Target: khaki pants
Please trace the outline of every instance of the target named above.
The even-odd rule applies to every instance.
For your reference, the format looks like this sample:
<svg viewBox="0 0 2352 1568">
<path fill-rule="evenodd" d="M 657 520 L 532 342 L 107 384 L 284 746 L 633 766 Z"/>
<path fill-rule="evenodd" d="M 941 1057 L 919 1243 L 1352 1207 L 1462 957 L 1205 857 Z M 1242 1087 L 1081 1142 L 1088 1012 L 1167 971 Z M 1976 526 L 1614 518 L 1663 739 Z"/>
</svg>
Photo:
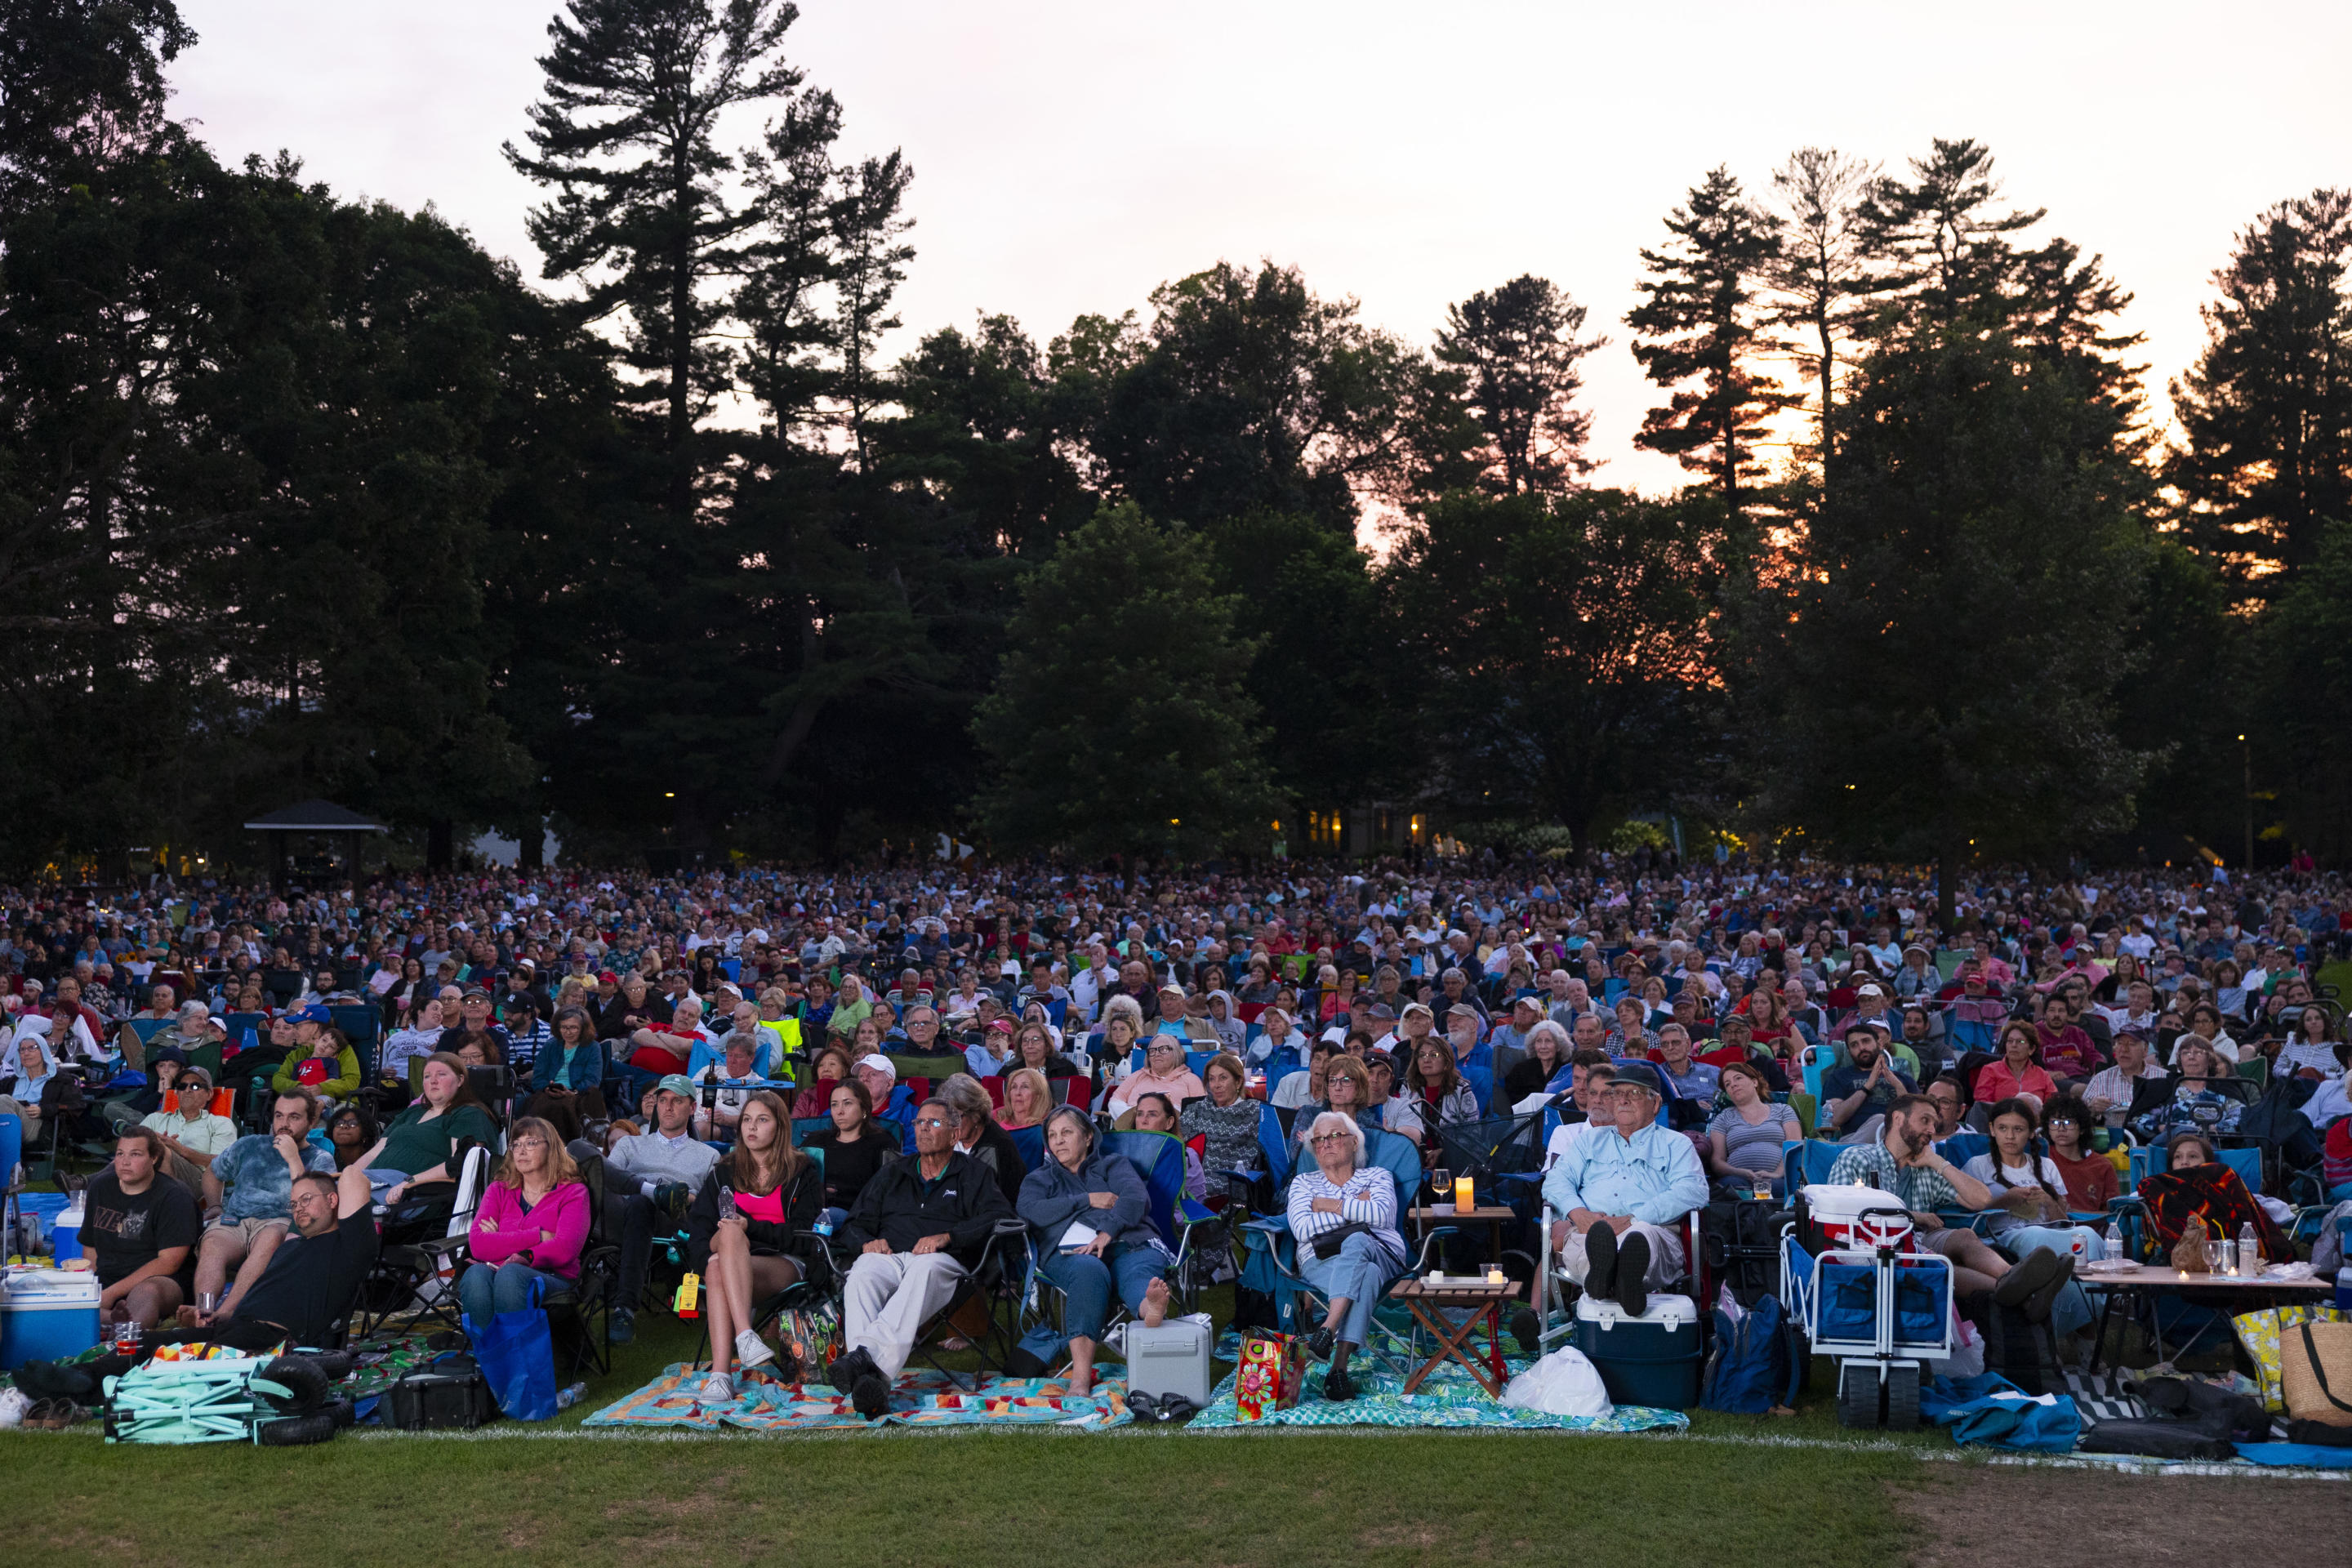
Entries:
<svg viewBox="0 0 2352 1568">
<path fill-rule="evenodd" d="M 852 1266 L 845 1289 L 845 1348 L 864 1348 L 886 1378 L 895 1381 L 904 1369 L 921 1326 L 950 1300 L 968 1271 L 948 1252 L 926 1254 L 861 1254 Z"/>
<path fill-rule="evenodd" d="M 1649 1241 L 1650 1259 L 1643 1284 L 1646 1289 L 1660 1289 L 1682 1277 L 1685 1262 L 1683 1243 L 1675 1232 L 1637 1219 L 1618 1239 L 1620 1246 L 1633 1234 L 1641 1234 Z M 1583 1284 L 1590 1267 L 1586 1253 L 1586 1237 L 1570 1232 L 1559 1251 L 1561 1268 L 1570 1280 L 1580 1285 Z"/>
</svg>

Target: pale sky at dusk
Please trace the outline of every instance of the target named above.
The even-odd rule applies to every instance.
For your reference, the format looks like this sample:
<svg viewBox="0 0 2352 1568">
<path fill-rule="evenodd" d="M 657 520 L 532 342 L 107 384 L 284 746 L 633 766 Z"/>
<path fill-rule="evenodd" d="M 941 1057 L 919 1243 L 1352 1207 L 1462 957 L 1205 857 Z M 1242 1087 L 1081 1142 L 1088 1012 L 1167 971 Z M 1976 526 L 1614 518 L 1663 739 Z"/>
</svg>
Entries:
<svg viewBox="0 0 2352 1568">
<path fill-rule="evenodd" d="M 1652 393 L 1624 347 L 1639 247 L 1661 240 L 1660 218 L 1718 161 L 1758 192 L 1789 150 L 1821 143 L 1897 165 L 1938 134 L 1989 142 L 2012 205 L 2050 208 L 2045 226 L 2100 253 L 2136 301 L 2126 321 L 2147 335 L 2153 391 L 2193 358 L 2203 337 L 2197 312 L 2236 229 L 2272 201 L 2352 180 L 2352 95 L 2343 91 L 2352 8 L 2339 4 L 1981 4 L 1969 7 L 1846 4 L 1627 5 L 1320 4 L 1208 0 L 1175 5 L 804 0 L 788 54 L 845 104 L 845 155 L 903 148 L 913 167 L 914 261 L 899 342 L 984 309 L 1013 312 L 1042 344 L 1077 313 L 1139 308 L 1154 284 L 1223 258 L 1297 264 L 1320 294 L 1357 296 L 1366 320 L 1424 344 L 1448 302 L 1528 270 L 1568 289 L 1613 342 L 1586 362 L 1600 481 L 1657 489 L 1680 482 L 1678 468 L 1630 444 Z M 181 0 L 202 41 L 174 67 L 175 108 L 226 160 L 288 147 L 340 194 L 437 208 L 537 278 L 521 218 L 540 194 L 504 165 L 499 142 L 521 139 L 551 0 Z"/>
</svg>

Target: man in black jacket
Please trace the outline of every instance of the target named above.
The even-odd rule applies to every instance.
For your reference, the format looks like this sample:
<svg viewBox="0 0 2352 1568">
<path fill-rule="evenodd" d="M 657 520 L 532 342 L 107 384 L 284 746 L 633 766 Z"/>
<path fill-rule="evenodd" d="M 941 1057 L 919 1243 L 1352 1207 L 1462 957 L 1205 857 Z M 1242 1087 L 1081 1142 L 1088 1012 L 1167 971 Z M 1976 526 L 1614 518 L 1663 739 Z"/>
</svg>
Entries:
<svg viewBox="0 0 2352 1568">
<path fill-rule="evenodd" d="M 951 1300 L 961 1283 L 976 1265 L 997 1222 L 1013 1216 L 1002 1189 L 987 1169 L 954 1149 L 961 1119 L 953 1107 L 935 1099 L 919 1108 L 914 1123 L 917 1158 L 886 1165 L 866 1184 L 842 1230 L 845 1242 L 860 1249 L 845 1281 L 843 1354 L 827 1371 L 834 1386 L 850 1394 L 856 1410 L 869 1421 L 887 1413 L 889 1386 L 903 1370 L 922 1325 Z"/>
</svg>

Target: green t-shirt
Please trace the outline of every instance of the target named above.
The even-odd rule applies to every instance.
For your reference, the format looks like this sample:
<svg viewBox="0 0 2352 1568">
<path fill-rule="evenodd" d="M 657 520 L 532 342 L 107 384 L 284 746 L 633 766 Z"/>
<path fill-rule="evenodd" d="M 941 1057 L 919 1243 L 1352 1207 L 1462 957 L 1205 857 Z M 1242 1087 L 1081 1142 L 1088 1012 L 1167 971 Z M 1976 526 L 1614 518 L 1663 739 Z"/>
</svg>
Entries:
<svg viewBox="0 0 2352 1568">
<path fill-rule="evenodd" d="M 386 1130 L 386 1148 L 370 1168 L 412 1174 L 448 1163 L 456 1141 L 464 1137 L 495 1147 L 498 1129 L 488 1112 L 477 1105 L 461 1105 L 426 1121 L 427 1107 L 421 1102 L 400 1114 Z"/>
</svg>

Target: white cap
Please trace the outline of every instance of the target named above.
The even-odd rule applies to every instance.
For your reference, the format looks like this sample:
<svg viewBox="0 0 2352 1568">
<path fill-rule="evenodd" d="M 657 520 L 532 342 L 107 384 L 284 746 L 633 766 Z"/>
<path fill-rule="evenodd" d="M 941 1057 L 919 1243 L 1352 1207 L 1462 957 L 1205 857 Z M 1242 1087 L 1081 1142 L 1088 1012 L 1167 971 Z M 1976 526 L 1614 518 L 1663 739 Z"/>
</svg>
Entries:
<svg viewBox="0 0 2352 1568">
<path fill-rule="evenodd" d="M 887 1056 L 877 1053 L 869 1053 L 856 1059 L 854 1066 L 857 1068 L 870 1068 L 887 1074 L 895 1081 L 898 1070 Z"/>
</svg>

